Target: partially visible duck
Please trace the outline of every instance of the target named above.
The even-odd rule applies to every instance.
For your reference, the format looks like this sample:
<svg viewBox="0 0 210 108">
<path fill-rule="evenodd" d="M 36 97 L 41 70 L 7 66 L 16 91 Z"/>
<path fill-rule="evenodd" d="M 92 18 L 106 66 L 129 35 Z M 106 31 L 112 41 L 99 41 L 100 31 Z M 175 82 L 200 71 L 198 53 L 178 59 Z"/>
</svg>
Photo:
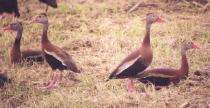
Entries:
<svg viewBox="0 0 210 108">
<path fill-rule="evenodd" d="M 0 0 L 0 21 L 2 18 L 2 14 L 5 13 L 13 14 L 14 15 L 13 20 L 16 20 L 14 19 L 20 17 L 19 9 L 18 8 L 18 4 L 17 0 Z"/>
<path fill-rule="evenodd" d="M 57 8 L 58 7 L 57 4 L 56 0 L 38 0 L 41 2 L 46 4 L 46 8 L 45 11 L 47 14 L 48 8 L 48 6 L 50 6 L 54 8 Z"/>
<path fill-rule="evenodd" d="M 143 83 L 151 83 L 155 85 L 156 86 L 164 86 L 169 85 L 172 81 L 173 83 L 177 83 L 182 79 L 184 79 L 188 76 L 189 68 L 188 62 L 186 54 L 187 50 L 195 48 L 197 48 L 199 47 L 192 42 L 190 41 L 186 41 L 182 43 L 181 54 L 181 65 L 179 69 L 167 68 L 157 68 L 146 70 L 136 75 L 136 79 L 137 78 Z"/>
<path fill-rule="evenodd" d="M 30 50 L 32 49 L 21 51 L 20 48 L 21 41 L 23 30 L 22 24 L 19 22 L 15 22 L 17 23 L 12 23 L 8 25 L 8 26 L 3 29 L 6 30 L 12 30 L 17 32 L 17 33 L 14 44 L 13 45 L 11 49 L 10 54 L 11 63 L 20 63 L 22 61 L 31 61 L 42 62 L 44 60 L 42 56 L 41 50 Z"/>
<path fill-rule="evenodd" d="M 6 82 L 9 82 L 9 80 L 6 74 L 2 73 L 0 73 L 0 88 L 2 88 Z"/>
<path fill-rule="evenodd" d="M 45 13 L 41 13 L 43 14 L 38 15 L 33 19 L 32 19 L 31 23 L 39 23 L 43 24 L 43 32 L 41 40 L 42 53 L 45 58 L 47 62 L 51 67 L 53 71 L 52 78 L 49 84 L 44 88 L 49 89 L 50 89 L 56 85 L 59 80 L 61 80 L 61 79 L 55 72 L 57 69 L 61 71 L 64 70 L 71 70 L 72 72 L 79 73 L 80 71 L 76 65 L 74 61 L 70 55 L 65 51 L 59 47 L 51 43 L 48 39 L 47 33 L 48 31 L 48 27 L 49 25 L 47 15 Z M 61 75 L 62 77 L 62 74 Z"/>
<path fill-rule="evenodd" d="M 131 53 L 118 65 L 116 69 L 114 69 L 114 70 L 109 77 L 109 79 L 118 79 L 129 78 L 135 76 L 139 73 L 140 73 L 144 70 L 150 65 L 152 61 L 153 55 L 150 43 L 150 33 L 151 25 L 156 22 L 162 23 L 166 21 L 165 20 L 159 16 L 156 15 L 152 13 L 148 13 L 150 14 L 147 14 L 146 23 L 146 32 L 142 43 L 140 47 L 136 50 Z M 128 81 L 128 91 L 131 92 L 133 91 L 133 81 L 134 80 L 130 79 Z"/>
</svg>

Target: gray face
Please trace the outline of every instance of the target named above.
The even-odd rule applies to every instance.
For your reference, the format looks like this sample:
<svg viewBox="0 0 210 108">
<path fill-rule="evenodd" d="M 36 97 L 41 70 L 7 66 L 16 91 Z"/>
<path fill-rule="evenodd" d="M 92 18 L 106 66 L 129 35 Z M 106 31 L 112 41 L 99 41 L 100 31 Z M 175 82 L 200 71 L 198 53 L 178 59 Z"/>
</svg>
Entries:
<svg viewBox="0 0 210 108">
<path fill-rule="evenodd" d="M 10 26 L 11 30 L 16 31 L 22 30 L 23 28 L 21 23 L 14 23 L 10 24 Z"/>
<path fill-rule="evenodd" d="M 150 13 L 151 14 L 147 14 L 147 20 L 146 18 L 147 22 L 147 23 L 151 24 L 157 21 L 159 17 L 157 15 Z"/>
<path fill-rule="evenodd" d="M 46 16 L 41 14 L 41 15 L 36 16 L 35 19 L 38 23 L 44 23 L 42 24 L 48 23 L 48 20 Z"/>
<path fill-rule="evenodd" d="M 182 47 L 184 50 L 188 50 L 193 48 L 194 43 L 191 41 L 184 41 L 182 45 Z"/>
</svg>

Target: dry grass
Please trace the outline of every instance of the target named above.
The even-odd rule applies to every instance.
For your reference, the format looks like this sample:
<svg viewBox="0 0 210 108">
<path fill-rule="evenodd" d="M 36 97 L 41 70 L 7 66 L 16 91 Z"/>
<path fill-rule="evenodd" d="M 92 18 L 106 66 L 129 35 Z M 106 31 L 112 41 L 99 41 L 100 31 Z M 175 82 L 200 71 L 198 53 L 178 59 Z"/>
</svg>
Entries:
<svg viewBox="0 0 210 108">
<path fill-rule="evenodd" d="M 99 0 L 95 2 L 93 0 L 89 0 L 85 3 L 78 2 L 77 0 L 59 0 L 59 9 L 49 9 L 49 18 L 50 22 L 49 37 L 52 42 L 57 45 L 62 47 L 71 54 L 77 63 L 82 69 L 82 73 L 77 75 L 64 72 L 65 77 L 61 84 L 57 89 L 50 91 L 44 91 L 37 89 L 40 83 L 49 79 L 51 72 L 50 67 L 45 63 L 41 65 L 37 63 L 27 68 L 26 63 L 14 66 L 10 65 L 9 60 L 9 49 L 14 40 L 15 33 L 7 33 L 1 31 L 0 36 L 1 43 L 0 44 L 0 67 L 2 71 L 7 72 L 8 76 L 12 79 L 12 83 L 7 85 L 5 88 L 0 90 L 0 107 L 4 108 L 17 107 L 23 108 L 27 107 L 38 108 L 42 107 L 47 108 L 78 108 L 83 107 L 87 108 L 98 107 L 108 107 L 112 108 L 121 107 L 130 107 L 161 108 L 194 107 L 203 108 L 210 107 L 210 88 L 209 71 L 208 67 L 210 59 L 210 34 L 209 13 L 204 14 L 202 13 L 184 11 L 171 11 L 157 7 L 141 7 L 141 9 L 129 14 L 124 11 L 131 4 L 137 0 L 126 1 L 128 0 Z M 191 40 L 200 45 L 201 48 L 197 50 L 192 50 L 188 52 L 188 57 L 190 65 L 190 78 L 182 82 L 178 85 L 172 85 L 159 91 L 155 91 L 153 86 L 146 86 L 136 81 L 136 88 L 138 92 L 134 93 L 127 93 L 124 80 L 113 80 L 105 83 L 105 80 L 113 68 L 131 51 L 139 47 L 145 32 L 144 24 L 145 14 L 149 12 L 155 12 L 168 19 L 167 24 L 154 24 L 152 28 L 151 40 L 154 53 L 153 61 L 150 68 L 162 66 L 179 68 L 180 62 L 180 42 L 184 40 Z M 21 49 L 34 48 L 40 48 L 41 25 L 30 25 L 24 24 L 24 31 Z M 36 14 L 41 12 L 39 3 L 31 1 L 30 13 L 26 13 L 24 7 L 21 8 L 21 19 L 28 20 Z M 6 19 L 0 24 L 6 25 L 8 21 Z M 195 75 L 196 71 L 202 75 Z M 139 93 L 146 91 L 146 95 Z"/>
</svg>

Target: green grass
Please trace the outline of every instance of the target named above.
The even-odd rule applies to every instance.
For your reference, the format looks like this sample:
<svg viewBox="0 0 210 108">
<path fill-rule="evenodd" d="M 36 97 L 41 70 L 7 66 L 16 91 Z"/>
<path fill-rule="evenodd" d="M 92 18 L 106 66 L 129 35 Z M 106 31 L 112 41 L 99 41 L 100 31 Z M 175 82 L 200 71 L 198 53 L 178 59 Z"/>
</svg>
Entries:
<svg viewBox="0 0 210 108">
<path fill-rule="evenodd" d="M 49 80 L 52 71 L 47 63 L 41 64 L 37 64 L 27 67 L 27 63 L 22 63 L 15 66 L 10 65 L 9 50 L 14 40 L 16 33 L 0 32 L 0 40 L 2 40 L 0 44 L 0 67 L 2 71 L 6 72 L 12 80 L 11 84 L 8 84 L 4 89 L 0 89 L 0 107 L 7 108 L 13 107 L 50 108 L 56 108 L 60 107 L 65 108 L 98 108 L 139 107 L 152 108 L 156 107 L 171 108 L 175 108 L 187 105 L 201 107 L 206 105 L 210 106 L 209 97 L 210 92 L 209 85 L 209 76 L 205 76 L 206 71 L 203 70 L 210 64 L 209 35 L 209 28 L 201 25 L 207 23 L 209 17 L 202 17 L 206 14 L 184 11 L 180 12 L 172 11 L 169 12 L 163 9 L 142 7 L 138 10 L 132 13 L 126 13 L 124 10 L 126 6 L 132 4 L 135 0 L 130 1 L 122 0 L 124 1 L 114 0 L 92 2 L 88 0 L 86 3 L 79 3 L 75 0 L 59 0 L 59 8 L 55 9 L 49 8 L 48 16 L 50 24 L 48 34 L 50 41 L 54 44 L 63 48 L 72 55 L 77 64 L 82 70 L 82 74 L 76 74 L 64 72 L 64 77 L 59 87 L 51 91 L 39 90 L 41 83 Z M 135 86 L 138 92 L 128 93 L 126 89 L 126 80 L 112 80 L 106 83 L 105 81 L 110 73 L 124 57 L 132 51 L 140 46 L 144 36 L 145 28 L 145 14 L 148 12 L 155 12 L 163 17 L 167 18 L 168 22 L 164 24 L 153 24 L 151 32 L 151 42 L 153 50 L 153 62 L 149 68 L 160 67 L 165 67 L 180 68 L 180 45 L 183 40 L 192 40 L 201 47 L 200 49 L 190 50 L 187 54 L 190 66 L 190 78 L 202 80 L 193 80 L 189 79 L 182 81 L 177 85 L 171 85 L 156 92 L 153 86 L 147 86 L 136 81 Z M 33 25 L 24 24 L 24 31 L 23 38 L 21 42 L 21 49 L 26 49 L 33 48 L 40 49 L 40 40 L 42 32 L 42 25 L 38 24 L 31 24 Z M 37 13 L 42 12 L 40 4 L 36 2 L 29 2 L 32 4 L 30 8 L 32 12 L 21 14 L 21 19 L 30 20 Z M 203 75 L 195 77 L 194 72 L 199 70 Z M 4 25 L 9 22 L 6 18 L 0 24 Z M 24 12 L 24 8 L 21 6 L 21 12 Z M 33 5 L 37 9 L 32 9 Z M 141 94 L 143 91 L 147 95 Z"/>
</svg>

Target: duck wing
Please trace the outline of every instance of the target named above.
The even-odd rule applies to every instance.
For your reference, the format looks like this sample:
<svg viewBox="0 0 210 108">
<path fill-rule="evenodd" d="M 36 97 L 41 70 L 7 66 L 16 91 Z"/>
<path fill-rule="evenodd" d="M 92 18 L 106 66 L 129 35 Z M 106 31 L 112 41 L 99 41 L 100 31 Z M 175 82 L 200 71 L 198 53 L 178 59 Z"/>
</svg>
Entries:
<svg viewBox="0 0 210 108">
<path fill-rule="evenodd" d="M 67 69 L 68 70 L 72 70 L 74 72 L 79 72 L 79 70 L 76 65 L 74 61 L 70 55 L 66 52 L 60 48 L 55 46 L 53 47 L 48 48 L 50 49 L 44 49 L 44 51 L 46 59 L 48 59 L 49 62 L 48 62 L 50 65 L 50 61 L 55 63 L 53 64 L 56 65 L 60 64 L 62 68 L 61 70 Z"/>
<path fill-rule="evenodd" d="M 126 78 L 133 76 L 134 76 L 140 72 L 144 70 L 149 66 L 145 65 L 145 61 L 143 57 L 141 55 L 139 51 L 140 50 L 137 50 L 133 52 L 126 57 L 114 71 L 112 71 L 111 76 L 110 74 L 109 79 L 113 79 Z"/>
<path fill-rule="evenodd" d="M 155 85 L 156 86 L 166 86 L 168 85 L 176 79 L 177 79 L 177 74 L 178 70 L 174 69 L 164 68 L 154 68 L 156 69 L 151 69 L 144 71 L 143 72 L 136 75 L 136 77 L 140 82 L 145 83 L 151 83 Z"/>
</svg>

